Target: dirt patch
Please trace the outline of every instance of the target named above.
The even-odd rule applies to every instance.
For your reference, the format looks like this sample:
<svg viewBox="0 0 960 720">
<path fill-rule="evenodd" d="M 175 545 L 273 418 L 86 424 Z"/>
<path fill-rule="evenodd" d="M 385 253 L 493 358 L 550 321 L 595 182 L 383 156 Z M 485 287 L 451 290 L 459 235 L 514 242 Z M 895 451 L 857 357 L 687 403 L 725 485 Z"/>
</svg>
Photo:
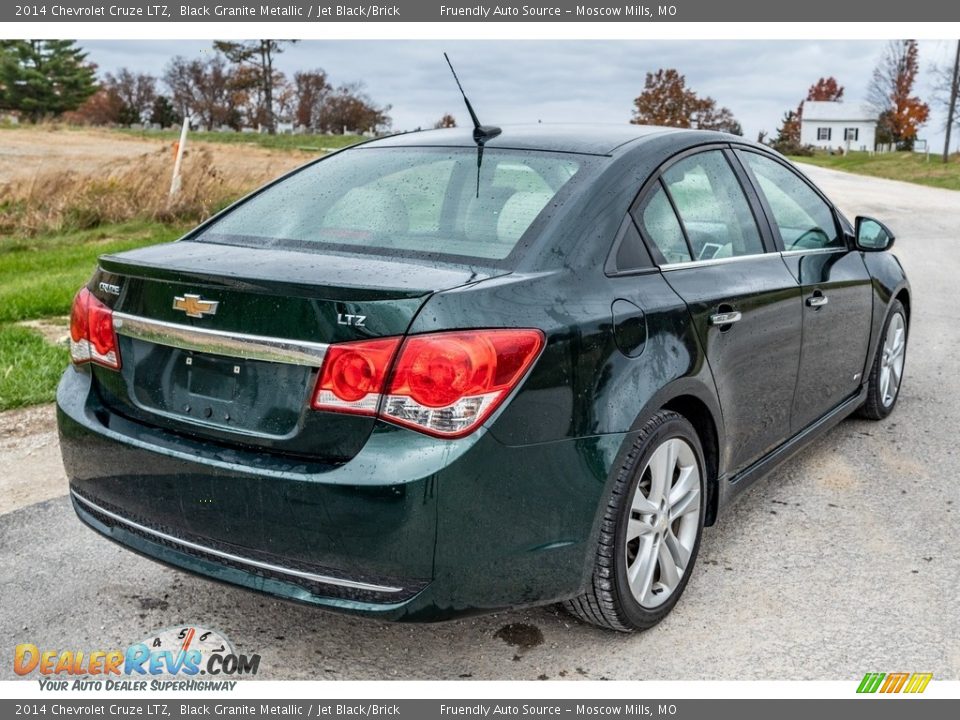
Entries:
<svg viewBox="0 0 960 720">
<path fill-rule="evenodd" d="M 173 155 L 171 141 L 137 138 L 106 130 L 80 130 L 68 129 L 24 128 L 13 130 L 0 130 L 0 178 L 7 182 L 23 182 L 46 173 L 68 169 L 79 174 L 93 174 L 105 168 L 115 168 L 125 162 L 134 162 L 159 152 L 168 152 L 172 169 Z M 316 156 L 318 152 L 290 151 L 275 151 L 252 145 L 236 145 L 216 143 L 192 143 L 188 137 L 187 152 L 203 149 L 210 153 L 219 169 L 224 172 L 274 176 L 291 169 Z"/>
<path fill-rule="evenodd" d="M 858 487 L 864 481 L 853 465 L 844 459 L 835 455 L 829 455 L 820 459 L 810 460 L 811 468 L 815 473 L 817 483 L 822 487 L 841 492 L 850 491 Z"/>
<path fill-rule="evenodd" d="M 69 342 L 70 328 L 70 318 L 67 316 L 61 316 L 34 320 L 22 321 L 16 324 L 37 331 L 42 335 L 47 342 L 57 345 L 65 345 Z"/>
<path fill-rule="evenodd" d="M 0 413 L 0 467 L 5 471 L 0 474 L 0 515 L 26 506 L 63 495 L 69 490 L 60 457 L 54 405 L 44 405 Z"/>
</svg>

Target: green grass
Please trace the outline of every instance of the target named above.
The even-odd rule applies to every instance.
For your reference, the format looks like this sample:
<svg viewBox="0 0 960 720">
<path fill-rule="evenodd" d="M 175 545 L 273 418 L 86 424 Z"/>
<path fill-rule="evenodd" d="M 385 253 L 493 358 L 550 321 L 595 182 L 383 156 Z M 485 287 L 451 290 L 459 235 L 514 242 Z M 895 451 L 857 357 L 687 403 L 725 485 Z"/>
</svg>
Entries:
<svg viewBox="0 0 960 720">
<path fill-rule="evenodd" d="M 91 276 L 100 255 L 173 240 L 185 229 L 154 222 L 135 221 L 91 230 L 27 238 L 0 237 L 0 411 L 53 400 L 58 380 L 68 361 L 68 349 L 50 343 L 34 330 L 14 324 L 20 321 L 68 314 L 74 294 Z"/>
<path fill-rule="evenodd" d="M 227 132 L 211 132 L 195 131 L 189 133 L 187 142 L 209 142 L 213 143 L 254 145 L 268 149 L 289 150 L 327 151 L 342 148 L 365 140 L 366 138 L 354 135 L 337 135 L 281 134 L 273 135 L 253 133 Z M 157 139 L 171 142 L 179 139 L 180 130 L 160 130 L 120 129 L 116 131 L 132 137 L 147 139 Z"/>
<path fill-rule="evenodd" d="M 40 403 L 49 402 L 54 399 L 57 383 L 68 362 L 69 354 L 67 348 L 50 344 L 36 331 L 23 327 L 7 325 L 0 327 L 0 411 Z"/>
<path fill-rule="evenodd" d="M 790 157 L 794 162 L 812 164 L 822 167 L 860 174 L 955 190 L 960 190 L 960 155 L 952 155 L 949 162 L 944 164 L 940 155 L 931 154 L 928 162 L 924 153 L 901 152 L 870 155 L 865 152 L 852 152 L 845 156 L 820 154 L 809 157 Z"/>
<path fill-rule="evenodd" d="M 102 254 L 127 250 L 146 245 L 173 240 L 181 234 L 183 229 L 154 222 L 135 221 L 127 223 L 51 236 L 42 236 L 26 239 L 0 238 L 0 324 L 44 317 L 67 314 L 74 294 L 89 278 L 96 266 L 97 258 Z"/>
</svg>

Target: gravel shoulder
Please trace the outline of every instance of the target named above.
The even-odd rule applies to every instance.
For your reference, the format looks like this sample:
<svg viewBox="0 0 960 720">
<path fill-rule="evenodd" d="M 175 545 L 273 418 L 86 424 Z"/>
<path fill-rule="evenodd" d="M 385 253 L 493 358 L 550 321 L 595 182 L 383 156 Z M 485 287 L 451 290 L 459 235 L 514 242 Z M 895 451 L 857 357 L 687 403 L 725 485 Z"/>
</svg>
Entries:
<svg viewBox="0 0 960 720">
<path fill-rule="evenodd" d="M 5 471 L 0 473 L 0 516 L 26 506 L 66 494 L 68 487 L 60 457 L 53 405 L 44 405 L 0 413 L 0 467 Z"/>
</svg>

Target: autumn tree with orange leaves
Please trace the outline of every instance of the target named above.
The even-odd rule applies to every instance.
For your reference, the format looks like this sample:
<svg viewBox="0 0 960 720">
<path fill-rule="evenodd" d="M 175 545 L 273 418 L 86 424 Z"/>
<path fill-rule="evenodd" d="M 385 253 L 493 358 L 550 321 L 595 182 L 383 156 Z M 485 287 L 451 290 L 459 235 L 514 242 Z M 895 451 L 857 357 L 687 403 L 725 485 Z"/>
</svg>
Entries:
<svg viewBox="0 0 960 720">
<path fill-rule="evenodd" d="M 453 128 L 457 127 L 456 119 L 451 114 L 447 113 L 441 117 L 441 119 L 434 124 L 434 128 L 439 129 L 449 128 Z"/>
<path fill-rule="evenodd" d="M 929 106 L 912 93 L 919 69 L 917 40 L 895 40 L 888 44 L 874 72 L 868 95 L 869 101 L 879 115 L 877 134 L 877 143 L 894 143 L 898 150 L 912 150 L 919 129 L 929 118 Z"/>
<path fill-rule="evenodd" d="M 675 69 L 661 69 L 653 73 L 647 73 L 643 92 L 634 101 L 634 114 L 630 121 L 633 124 L 688 128 L 695 126 L 701 129 L 714 130 L 742 135 L 742 127 L 728 108 L 718 106 L 712 97 L 701 97 L 686 85 L 685 77 Z"/>
<path fill-rule="evenodd" d="M 842 100 L 844 92 L 844 87 L 839 85 L 837 80 L 831 76 L 824 78 L 822 77 L 808 89 L 806 101 L 831 101 L 838 102 Z"/>
</svg>

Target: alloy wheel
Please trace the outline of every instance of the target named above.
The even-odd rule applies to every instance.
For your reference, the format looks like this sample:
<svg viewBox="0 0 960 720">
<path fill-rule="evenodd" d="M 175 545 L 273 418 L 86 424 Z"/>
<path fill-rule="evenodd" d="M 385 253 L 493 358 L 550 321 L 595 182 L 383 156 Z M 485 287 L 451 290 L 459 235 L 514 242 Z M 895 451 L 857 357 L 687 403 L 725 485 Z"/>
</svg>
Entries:
<svg viewBox="0 0 960 720">
<path fill-rule="evenodd" d="M 633 596 L 642 607 L 649 609 L 662 605 L 680 585 L 685 572 L 689 569 L 698 534 L 701 499 L 701 472 L 694 449 L 682 438 L 671 438 L 660 444 L 652 454 L 642 473 L 631 502 L 624 549 L 628 582 Z"/>
<path fill-rule="evenodd" d="M 890 407 L 896 398 L 901 381 L 905 357 L 906 335 L 904 317 L 898 312 L 892 316 L 888 326 L 882 349 L 879 390 L 881 401 L 885 407 Z"/>
</svg>

